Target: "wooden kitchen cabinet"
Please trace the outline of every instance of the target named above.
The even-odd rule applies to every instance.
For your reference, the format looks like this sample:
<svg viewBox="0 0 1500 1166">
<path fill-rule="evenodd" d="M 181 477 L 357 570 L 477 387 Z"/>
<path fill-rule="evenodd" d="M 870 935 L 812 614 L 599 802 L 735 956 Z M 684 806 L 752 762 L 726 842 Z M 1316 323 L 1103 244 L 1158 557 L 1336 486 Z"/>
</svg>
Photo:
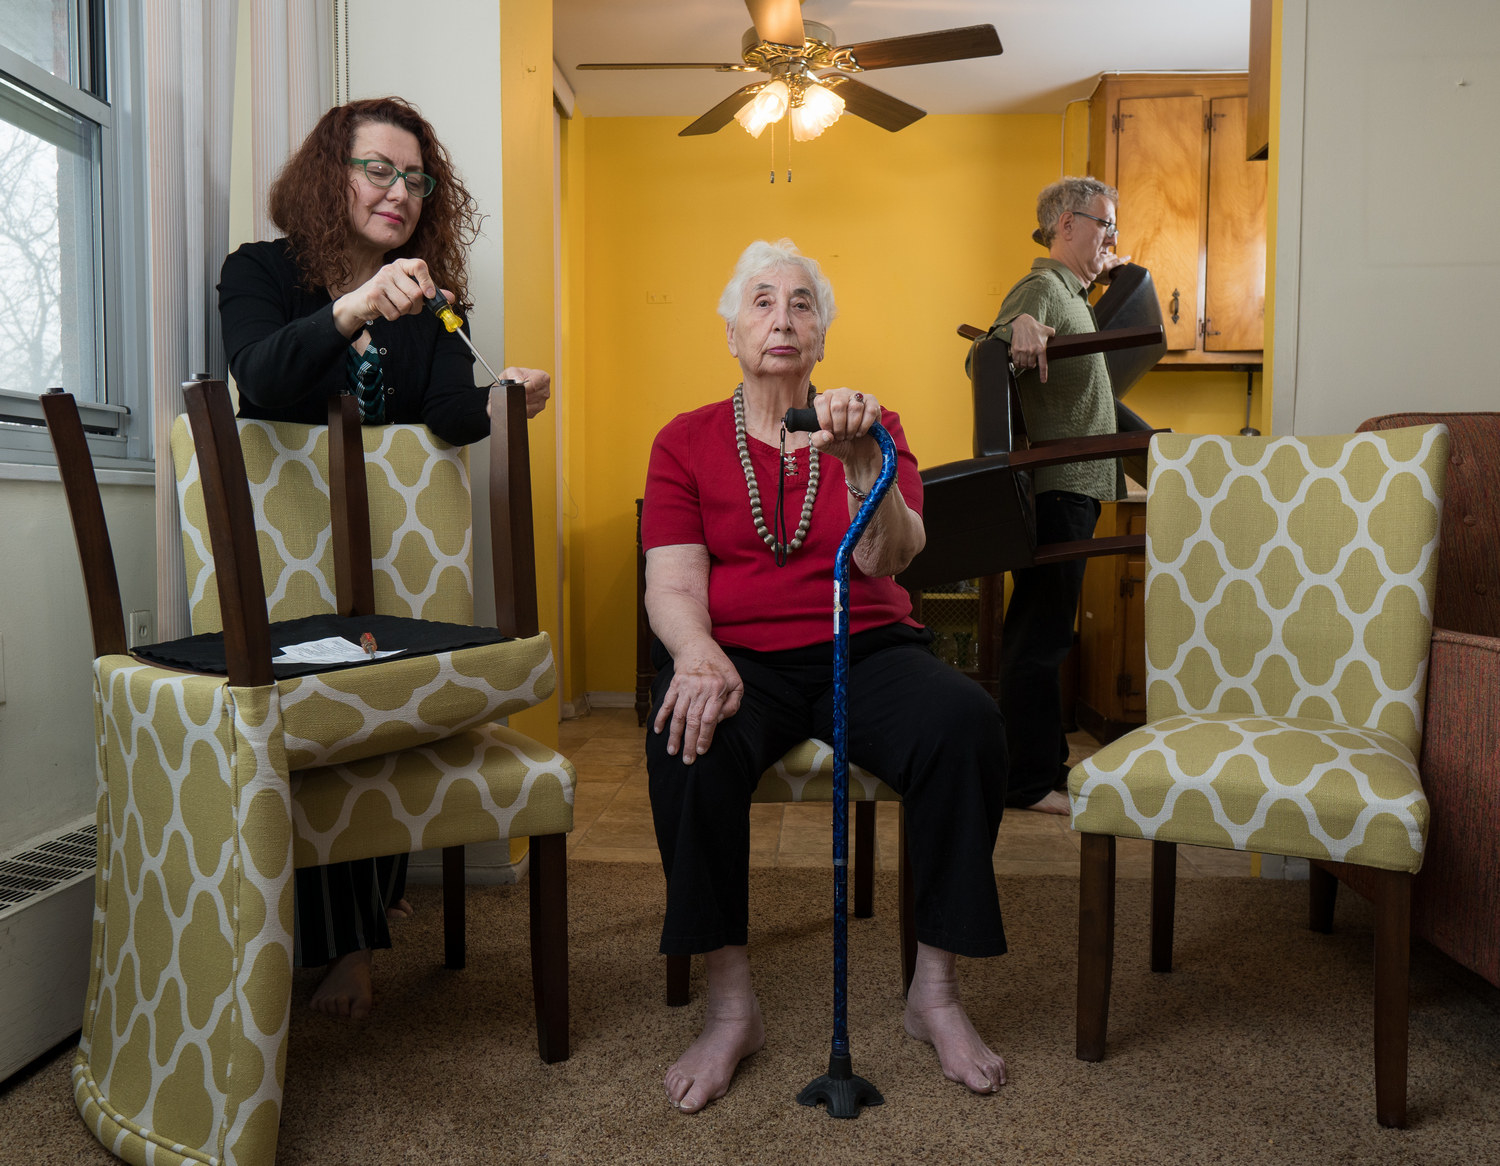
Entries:
<svg viewBox="0 0 1500 1166">
<path fill-rule="evenodd" d="M 1079 687 L 1076 713 L 1079 725 L 1105 744 L 1146 720 L 1144 612 L 1145 552 L 1105 556 L 1087 560 L 1079 624 Z M 1146 517 L 1144 490 L 1133 484 L 1130 500 L 1103 504 L 1095 537 L 1144 533 Z"/>
<path fill-rule="evenodd" d="M 1090 101 L 1089 172 L 1118 189 L 1119 251 L 1149 269 L 1161 304 L 1168 351 L 1158 367 L 1259 366 L 1262 357 L 1264 317 L 1266 167 L 1245 157 L 1249 81 L 1247 74 L 1132 74 L 1103 74 Z"/>
</svg>

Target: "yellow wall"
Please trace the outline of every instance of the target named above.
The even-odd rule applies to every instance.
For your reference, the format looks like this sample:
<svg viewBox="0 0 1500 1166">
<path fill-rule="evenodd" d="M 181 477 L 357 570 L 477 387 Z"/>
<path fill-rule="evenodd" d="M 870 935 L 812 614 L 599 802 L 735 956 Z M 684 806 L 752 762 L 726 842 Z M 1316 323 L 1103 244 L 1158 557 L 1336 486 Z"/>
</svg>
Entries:
<svg viewBox="0 0 1500 1166">
<path fill-rule="evenodd" d="M 1004 293 L 1041 251 L 1031 240 L 1036 192 L 1062 172 L 1083 170 L 1075 141 L 1086 140 L 1086 106 L 1074 105 L 1064 115 L 930 116 L 895 135 L 848 116 L 815 142 L 792 144 L 792 182 L 786 183 L 786 137 L 778 135 L 776 183 L 769 182 L 771 143 L 751 139 L 733 124 L 710 137 L 678 138 L 683 118 L 579 118 L 569 125 L 566 153 L 570 266 L 580 285 L 568 295 L 569 409 L 583 419 L 569 431 L 569 502 L 577 506 L 570 549 L 571 607 L 584 658 L 579 690 L 625 692 L 634 688 L 635 612 L 634 500 L 641 495 L 652 436 L 672 415 L 728 395 L 738 378 L 714 305 L 740 249 L 756 238 L 788 237 L 826 266 L 840 306 L 815 383 L 824 389 L 847 385 L 871 391 L 900 413 L 918 460 L 926 466 L 970 456 L 972 410 L 957 323 L 990 324 Z M 1244 374 L 1176 372 L 1148 375 L 1127 402 L 1150 421 L 1183 430 L 1235 433 L 1244 422 Z"/>
<path fill-rule="evenodd" d="M 577 406 L 586 415 L 576 464 L 585 467 L 573 547 L 585 598 L 580 605 L 588 690 L 629 692 L 633 687 L 635 580 L 633 500 L 641 494 L 651 438 L 676 413 L 728 395 L 738 378 L 714 305 L 739 251 L 754 238 L 787 236 L 826 265 L 841 311 L 829 334 L 828 358 L 814 379 L 824 389 L 846 384 L 871 391 L 901 413 L 913 446 L 927 465 L 969 455 L 971 408 L 957 323 L 989 324 L 1004 292 L 1037 252 L 1028 237 L 1036 190 L 1058 175 L 1061 124 L 1056 116 L 932 117 L 895 135 L 847 117 L 816 142 L 793 144 L 791 184 L 785 181 L 785 138 L 779 136 L 777 183 L 769 183 L 770 142 L 752 140 L 734 125 L 706 138 L 679 139 L 683 118 L 585 119 L 583 239 L 583 381 Z"/>
<path fill-rule="evenodd" d="M 506 180 L 503 206 L 505 346 L 508 362 L 551 367 L 555 328 L 553 245 L 552 21 L 550 3 L 537 0 L 503 0 L 501 5 L 502 161 Z M 558 638 L 556 459 L 557 410 L 550 408 L 531 423 L 530 434 L 540 625 Z M 558 696 L 513 716 L 510 723 L 520 731 L 544 743 L 557 744 Z"/>
</svg>

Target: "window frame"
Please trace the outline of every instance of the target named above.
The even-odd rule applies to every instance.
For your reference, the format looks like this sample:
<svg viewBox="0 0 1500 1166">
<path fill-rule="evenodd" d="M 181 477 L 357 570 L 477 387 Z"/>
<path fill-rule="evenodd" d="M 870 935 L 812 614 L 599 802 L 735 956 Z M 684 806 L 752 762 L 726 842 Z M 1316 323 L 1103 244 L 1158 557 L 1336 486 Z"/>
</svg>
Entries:
<svg viewBox="0 0 1500 1166">
<path fill-rule="evenodd" d="M 79 0 L 79 85 L 72 84 L 0 44 L 0 72 L 17 90 L 99 126 L 98 193 L 102 259 L 97 286 L 102 305 L 96 366 L 102 401 L 78 401 L 92 455 L 100 468 L 140 469 L 152 460 L 151 394 L 149 390 L 149 267 L 146 189 L 146 125 L 144 95 L 144 19 L 139 6 L 127 0 Z M 7 477 L 6 466 L 53 465 L 56 461 L 43 422 L 39 398 L 31 393 L 0 389 L 0 478 Z"/>
</svg>

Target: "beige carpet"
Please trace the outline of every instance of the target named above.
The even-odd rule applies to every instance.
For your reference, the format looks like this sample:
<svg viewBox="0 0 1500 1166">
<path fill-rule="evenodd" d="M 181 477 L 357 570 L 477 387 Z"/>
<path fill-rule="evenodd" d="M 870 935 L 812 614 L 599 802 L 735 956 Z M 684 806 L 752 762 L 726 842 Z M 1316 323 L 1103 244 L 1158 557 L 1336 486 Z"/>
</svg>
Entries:
<svg viewBox="0 0 1500 1166">
<path fill-rule="evenodd" d="M 675 1114 L 661 1098 L 660 1074 L 696 1031 L 703 990 L 695 978 L 695 1003 L 675 1011 L 663 1005 L 663 962 L 655 953 L 661 874 L 646 865 L 572 864 L 572 1059 L 550 1068 L 536 1058 L 529 988 L 525 888 L 484 888 L 471 892 L 469 970 L 450 974 L 440 967 L 439 909 L 433 890 L 417 888 L 418 917 L 397 929 L 397 949 L 377 960 L 377 1016 L 361 1025 L 326 1021 L 303 1008 L 313 980 L 298 975 L 280 1159 L 284 1164 L 391 1163 L 868 1163 L 903 1162 L 1108 1163 L 1500 1163 L 1500 992 L 1420 944 L 1413 954 L 1409 1131 L 1382 1130 L 1374 1123 L 1370 999 L 1371 914 L 1363 901 L 1344 890 L 1332 937 L 1306 930 L 1306 884 L 1224 879 L 1183 880 L 1179 891 L 1176 972 L 1165 977 L 1146 970 L 1146 882 L 1122 880 L 1108 1059 L 1090 1066 L 1072 1057 L 1076 882 L 1060 877 L 1001 880 L 1011 955 L 961 964 L 966 996 L 981 1032 L 1007 1057 L 1012 1081 L 995 1097 L 977 1098 L 941 1078 L 933 1052 L 901 1034 L 892 875 L 881 876 L 875 920 L 851 921 L 850 1026 L 855 1069 L 884 1092 L 885 1104 L 847 1122 L 795 1104 L 795 1092 L 825 1069 L 831 1028 L 830 878 L 825 873 L 784 869 L 752 872 L 753 960 L 770 1035 L 766 1048 L 743 1066 L 729 1095 L 695 1118 Z M 73 1112 L 67 1077 L 70 1052 L 59 1051 L 0 1090 L 0 1162 L 68 1165 L 112 1162 Z"/>
</svg>

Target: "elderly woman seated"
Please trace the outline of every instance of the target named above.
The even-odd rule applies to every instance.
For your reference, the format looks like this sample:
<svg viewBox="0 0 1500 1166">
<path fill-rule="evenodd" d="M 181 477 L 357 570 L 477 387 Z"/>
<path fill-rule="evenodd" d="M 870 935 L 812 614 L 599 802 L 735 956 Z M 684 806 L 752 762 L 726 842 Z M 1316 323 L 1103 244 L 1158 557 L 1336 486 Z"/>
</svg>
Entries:
<svg viewBox="0 0 1500 1166">
<path fill-rule="evenodd" d="M 1005 1080 L 1005 1062 L 978 1036 L 958 998 L 955 956 L 991 957 L 1007 950 L 991 861 L 1004 801 L 1007 760 L 1002 718 L 986 692 L 930 653 L 931 633 L 911 619 L 910 598 L 893 579 L 924 546 L 920 478 L 897 416 L 869 394 L 840 388 L 819 395 L 810 382 L 835 311 L 832 288 L 816 263 L 784 240 L 747 247 L 719 301 L 730 351 L 740 363 L 743 380 L 730 396 L 674 418 L 658 435 L 651 454 L 643 515 L 648 615 L 659 645 L 647 755 L 654 822 L 669 889 L 661 949 L 666 954 L 707 953 L 708 995 L 705 1029 L 664 1077 L 669 1102 L 688 1113 L 725 1094 L 738 1063 L 764 1045 L 765 1031 L 751 979 L 747 945 L 750 798 L 761 774 L 796 743 L 832 734 L 831 568 L 839 542 L 881 467 L 881 452 L 868 430 L 879 420 L 899 449 L 898 476 L 854 551 L 851 587 L 848 759 L 877 773 L 903 797 L 915 891 L 917 962 L 904 1017 L 907 1033 L 934 1046 L 945 1075 L 978 1093 L 994 1092 Z M 809 405 L 817 411 L 818 433 L 781 433 L 787 408 Z M 795 531 L 766 527 L 779 489 Z"/>
</svg>

